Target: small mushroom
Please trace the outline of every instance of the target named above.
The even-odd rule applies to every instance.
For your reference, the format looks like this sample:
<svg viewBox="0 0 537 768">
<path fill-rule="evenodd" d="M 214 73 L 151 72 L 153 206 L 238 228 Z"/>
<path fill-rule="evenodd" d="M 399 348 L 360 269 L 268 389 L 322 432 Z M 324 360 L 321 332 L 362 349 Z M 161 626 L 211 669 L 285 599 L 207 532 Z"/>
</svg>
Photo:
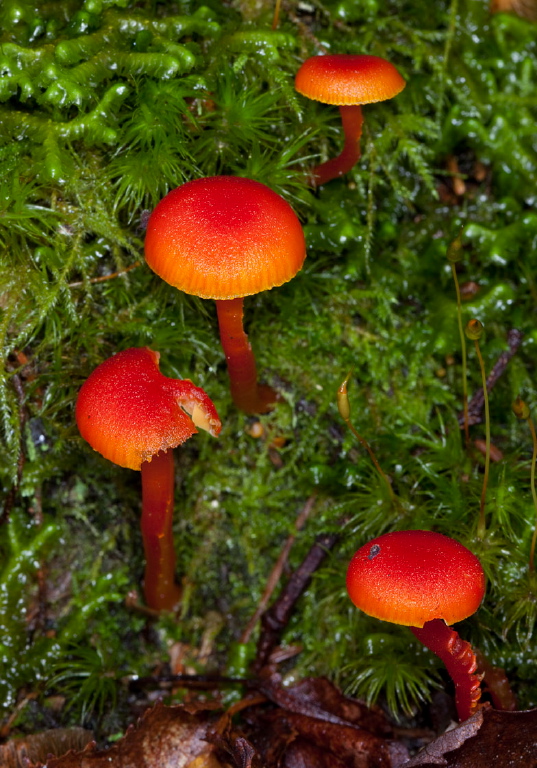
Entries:
<svg viewBox="0 0 537 768">
<path fill-rule="evenodd" d="M 361 105 L 383 101 L 394 97 L 404 89 L 406 82 L 392 64 L 383 58 L 369 55 L 332 54 L 311 57 L 303 63 L 296 75 L 295 88 L 301 94 L 313 100 L 339 107 L 344 133 L 344 146 L 340 155 L 317 166 L 311 171 L 313 185 L 319 186 L 348 172 L 361 157 L 360 144 L 363 120 Z"/>
<path fill-rule="evenodd" d="M 243 326 L 243 297 L 281 285 L 291 279 L 301 268 L 306 254 L 304 235 L 299 220 L 289 204 L 268 187 L 254 180 L 231 176 L 217 176 L 193 180 L 170 192 L 156 207 L 149 219 L 145 243 L 146 260 L 151 269 L 171 285 L 189 294 L 215 299 L 221 340 L 227 362 L 232 397 L 237 407 L 249 414 L 268 412 L 278 396 L 272 388 L 258 384 L 255 359 Z"/>
<path fill-rule="evenodd" d="M 376 618 L 409 627 L 416 637 L 443 661 L 455 685 L 456 707 L 461 722 L 473 715 L 480 698 L 480 677 L 474 674 L 477 666 L 475 655 L 469 643 L 460 639 L 459 635 L 447 625 L 463 620 L 477 611 L 485 592 L 485 579 L 483 570 L 477 557 L 460 543 L 439 533 L 421 530 L 408 530 L 385 534 L 371 541 L 356 552 L 350 563 L 347 574 L 347 589 L 352 602 L 367 614 Z"/>
<path fill-rule="evenodd" d="M 116 465 L 142 471 L 142 512 L 141 525 L 145 557 L 144 595 L 148 606 L 156 610 L 172 610 L 180 601 L 181 591 L 175 580 L 175 557 L 172 529 L 174 486 L 173 448 L 184 442 L 201 428 L 216 436 L 221 431 L 221 424 L 214 405 L 203 389 L 195 386 L 188 380 L 170 379 L 159 372 L 159 354 L 148 348 L 129 348 L 107 359 L 94 370 L 80 389 L 75 410 L 77 424 L 81 435 L 93 448 Z"/>
</svg>

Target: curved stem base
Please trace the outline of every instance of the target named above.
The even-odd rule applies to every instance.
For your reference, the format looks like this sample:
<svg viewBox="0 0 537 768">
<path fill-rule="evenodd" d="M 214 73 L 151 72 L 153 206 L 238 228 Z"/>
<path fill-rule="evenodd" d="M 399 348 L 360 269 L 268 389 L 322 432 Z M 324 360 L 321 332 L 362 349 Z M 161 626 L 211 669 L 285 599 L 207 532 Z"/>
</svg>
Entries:
<svg viewBox="0 0 537 768">
<path fill-rule="evenodd" d="M 279 398 L 278 393 L 268 385 L 258 385 L 255 358 L 243 326 L 243 297 L 227 300 L 216 300 L 217 311 L 221 342 L 226 358 L 230 380 L 231 395 L 236 406 L 247 414 L 261 414 L 270 411 Z"/>
<path fill-rule="evenodd" d="M 174 472 L 173 449 L 154 455 L 150 462 L 143 462 L 141 467 L 142 479 L 142 511 L 141 526 L 146 563 L 144 581 L 144 593 L 146 604 L 154 610 L 173 610 L 181 601 L 181 589 L 175 582 L 175 556 L 172 527 L 174 492 Z"/>
<path fill-rule="evenodd" d="M 420 641 L 443 661 L 455 685 L 455 693 L 457 712 L 461 722 L 469 718 L 475 711 L 481 696 L 480 677 L 474 674 L 477 668 L 476 657 L 469 643 L 461 639 L 456 631 L 451 628 L 441 619 L 435 619 L 425 623 L 424 628 L 410 627 L 411 631 Z"/>
<path fill-rule="evenodd" d="M 339 109 L 342 121 L 344 136 L 344 145 L 340 155 L 317 166 L 311 171 L 311 181 L 315 186 L 319 186 L 350 171 L 361 157 L 360 143 L 363 121 L 361 105 L 351 105 L 349 106 L 340 106 Z"/>
</svg>

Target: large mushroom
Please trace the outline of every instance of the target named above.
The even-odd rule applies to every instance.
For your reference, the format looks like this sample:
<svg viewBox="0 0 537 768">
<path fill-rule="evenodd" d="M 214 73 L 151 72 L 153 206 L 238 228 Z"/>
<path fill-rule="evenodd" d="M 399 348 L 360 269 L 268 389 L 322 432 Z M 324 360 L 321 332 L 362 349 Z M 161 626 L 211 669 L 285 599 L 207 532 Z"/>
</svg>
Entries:
<svg viewBox="0 0 537 768">
<path fill-rule="evenodd" d="M 144 596 L 148 606 L 156 610 L 172 610 L 180 601 L 181 591 L 175 580 L 175 556 L 172 531 L 174 488 L 173 448 L 184 442 L 201 428 L 216 436 L 221 431 L 221 424 L 214 405 L 203 389 L 195 386 L 188 380 L 175 380 L 161 374 L 159 368 L 159 354 L 148 348 L 129 348 L 107 359 L 93 371 L 80 389 L 75 410 L 77 425 L 82 436 L 93 448 L 115 464 L 142 472 L 142 511 L 141 526 L 145 557 Z"/>
<path fill-rule="evenodd" d="M 477 611 L 485 592 L 485 579 L 483 570 L 477 557 L 460 543 L 439 533 L 421 530 L 409 530 L 384 534 L 365 545 L 355 553 L 348 568 L 346 582 L 349 595 L 353 603 L 367 614 L 385 621 L 408 626 L 417 638 L 443 661 L 455 685 L 456 707 L 461 722 L 473 715 L 480 698 L 480 678 L 475 673 L 477 667 L 475 655 L 469 643 L 460 639 L 459 635 L 447 625 L 463 620 Z"/>
<path fill-rule="evenodd" d="M 390 62 L 378 56 L 345 54 L 331 54 L 310 57 L 301 66 L 296 75 L 295 88 L 301 94 L 313 100 L 339 107 L 344 134 L 344 146 L 340 155 L 317 166 L 311 171 L 311 180 L 316 187 L 349 172 L 361 156 L 360 143 L 363 120 L 361 105 L 383 101 L 394 97 L 404 89 L 406 82 Z"/>
<path fill-rule="evenodd" d="M 221 341 L 227 361 L 232 398 L 237 406 L 249 415 L 269 411 L 278 397 L 272 388 L 258 384 L 255 359 L 243 327 L 243 297 L 281 285 L 291 279 L 301 268 L 306 254 L 304 235 L 299 220 L 290 205 L 270 188 L 254 180 L 231 176 L 217 176 L 193 180 L 172 191 L 156 206 L 149 219 L 145 243 L 146 260 L 151 269 L 171 285 L 189 294 L 216 300 Z"/>
</svg>

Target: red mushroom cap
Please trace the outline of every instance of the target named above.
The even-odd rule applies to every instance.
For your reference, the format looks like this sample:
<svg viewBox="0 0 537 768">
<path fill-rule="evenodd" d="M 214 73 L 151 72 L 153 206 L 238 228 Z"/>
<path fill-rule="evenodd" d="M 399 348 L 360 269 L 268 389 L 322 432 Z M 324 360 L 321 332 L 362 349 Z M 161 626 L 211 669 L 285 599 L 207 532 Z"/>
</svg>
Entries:
<svg viewBox="0 0 537 768">
<path fill-rule="evenodd" d="M 404 89 L 406 82 L 391 63 L 380 57 L 368 55 L 333 54 L 331 55 L 313 56 L 305 61 L 296 74 L 295 87 L 297 91 L 308 98 L 329 104 L 344 106 L 363 104 L 383 101 L 394 97 Z"/>
<path fill-rule="evenodd" d="M 436 532 L 417 530 L 409 530 L 384 534 L 368 543 L 356 552 L 350 563 L 347 574 L 347 589 L 354 604 L 366 613 L 376 618 L 407 626 L 423 627 L 425 623 L 434 619 L 443 619 L 448 625 L 457 622 L 471 615 L 478 609 L 485 593 L 485 576 L 478 558 L 459 542 Z"/>
<path fill-rule="evenodd" d="M 77 424 L 82 437 L 97 451 L 113 463 L 140 471 L 142 462 L 149 461 L 157 453 L 177 446 L 197 432 L 196 425 L 217 436 L 222 425 L 212 402 L 203 389 L 196 387 L 188 380 L 177 380 L 166 377 L 159 370 L 159 354 L 147 348 L 130 348 L 115 355 L 103 362 L 90 375 L 79 392 L 75 412 Z"/>
<path fill-rule="evenodd" d="M 165 281 L 183 291 L 203 298 L 232 299 L 257 293 L 285 283 L 299 271 L 305 258 L 305 241 L 301 225 L 291 206 L 276 193 L 264 185 L 251 179 L 229 176 L 217 176 L 193 180 L 170 192 L 156 207 L 149 219 L 145 243 L 145 254 L 148 265 Z"/>
</svg>

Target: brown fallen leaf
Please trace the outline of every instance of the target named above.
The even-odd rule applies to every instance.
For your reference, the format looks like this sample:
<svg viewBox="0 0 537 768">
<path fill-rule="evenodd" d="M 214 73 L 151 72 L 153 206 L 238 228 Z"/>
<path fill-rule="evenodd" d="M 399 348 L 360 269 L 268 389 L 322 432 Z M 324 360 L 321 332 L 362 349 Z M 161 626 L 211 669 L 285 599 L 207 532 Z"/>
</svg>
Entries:
<svg viewBox="0 0 537 768">
<path fill-rule="evenodd" d="M 252 727 L 248 734 L 248 738 L 261 755 L 263 764 L 266 768 L 285 765 L 286 755 L 297 738 L 301 738 L 301 752 L 305 750 L 304 741 L 316 749 L 307 749 L 317 755 L 316 760 L 310 767 L 322 766 L 331 759 L 337 758 L 345 768 L 395 768 L 402 765 L 408 756 L 404 746 L 376 736 L 361 728 L 349 724 L 344 725 L 279 709 L 273 711 L 252 713 L 247 716 Z M 295 760 L 297 748 L 291 749 L 291 754 L 295 753 Z"/>
<path fill-rule="evenodd" d="M 301 715 L 291 714 L 289 719 L 293 728 L 308 738 L 315 744 L 324 749 L 328 749 L 335 755 L 345 760 L 348 765 L 354 768 L 381 768 L 399 765 L 402 746 L 376 736 L 361 728 L 353 726 L 344 726 L 318 721 Z"/>
<path fill-rule="evenodd" d="M 53 729 L 31 735 L 24 738 L 12 738 L 4 745 L 0 746 L 0 768 L 25 768 L 29 762 L 37 763 L 46 759 L 49 754 L 61 755 L 70 750 L 81 750 L 93 739 L 91 731 L 76 727 L 70 728 Z"/>
<path fill-rule="evenodd" d="M 297 737 L 287 748 L 283 756 L 281 764 L 282 768 L 347 768 L 347 764 L 332 753 L 318 747 L 302 737 Z"/>
<path fill-rule="evenodd" d="M 205 739 L 214 721 L 206 711 L 191 713 L 181 706 L 168 706 L 158 703 L 155 707 L 147 711 L 135 726 L 130 726 L 123 738 L 107 750 L 97 750 L 93 745 L 89 745 L 81 752 L 70 752 L 63 756 L 52 758 L 43 763 L 30 764 L 30 768 L 228 768 L 229 764 L 221 762 L 216 756 L 214 746 Z"/>
<path fill-rule="evenodd" d="M 305 678 L 285 690 L 307 703 L 316 705 L 319 709 L 336 716 L 354 725 L 358 725 L 373 734 L 388 737 L 393 735 L 393 730 L 384 713 L 380 708 L 374 705 L 367 705 L 364 701 L 346 696 L 334 684 L 325 677 Z"/>
<path fill-rule="evenodd" d="M 515 712 L 503 712 L 487 707 L 479 710 L 467 721 L 433 741 L 415 757 L 404 764 L 404 768 L 537 768 L 537 709 Z"/>
</svg>

